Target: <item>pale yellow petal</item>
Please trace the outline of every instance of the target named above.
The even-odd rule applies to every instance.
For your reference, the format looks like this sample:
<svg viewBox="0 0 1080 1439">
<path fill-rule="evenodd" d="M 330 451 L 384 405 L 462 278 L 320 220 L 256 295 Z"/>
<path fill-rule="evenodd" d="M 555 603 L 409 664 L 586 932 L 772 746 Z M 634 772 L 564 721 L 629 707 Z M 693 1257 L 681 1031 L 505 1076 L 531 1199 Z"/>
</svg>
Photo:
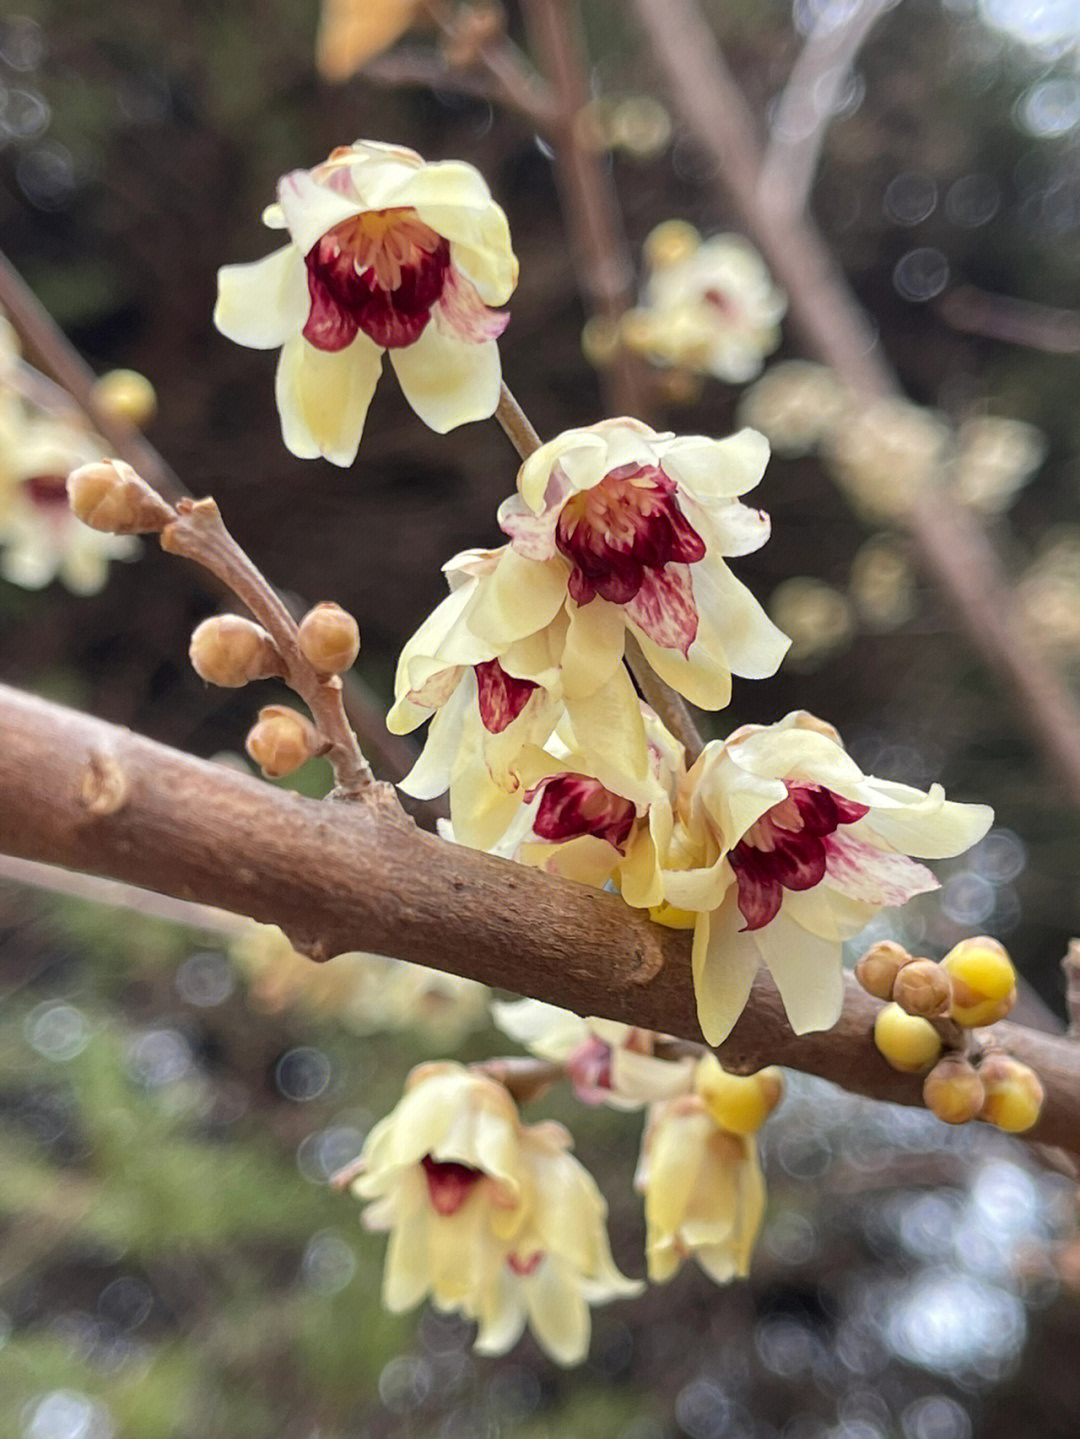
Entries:
<svg viewBox="0 0 1080 1439">
<path fill-rule="evenodd" d="M 277 348 L 300 333 L 307 319 L 310 304 L 302 255 L 290 244 L 254 263 L 223 266 L 218 273 L 218 295 L 213 317 L 216 328 L 234 342 L 257 349 Z"/>
<path fill-rule="evenodd" d="M 414 344 L 391 350 L 389 356 L 407 401 L 419 417 L 437 433 L 445 433 L 465 423 L 490 418 L 496 410 L 500 396 L 501 368 L 497 341 L 474 343 L 443 332 L 432 320 Z"/>
<path fill-rule="evenodd" d="M 382 364 L 382 351 L 363 335 L 359 333 L 350 346 L 340 352 L 325 352 L 314 348 L 298 334 L 283 345 L 277 371 L 275 388 L 285 447 L 299 458 L 323 457 L 338 466 L 349 467 L 356 457 L 368 409 L 376 386 Z"/>
</svg>

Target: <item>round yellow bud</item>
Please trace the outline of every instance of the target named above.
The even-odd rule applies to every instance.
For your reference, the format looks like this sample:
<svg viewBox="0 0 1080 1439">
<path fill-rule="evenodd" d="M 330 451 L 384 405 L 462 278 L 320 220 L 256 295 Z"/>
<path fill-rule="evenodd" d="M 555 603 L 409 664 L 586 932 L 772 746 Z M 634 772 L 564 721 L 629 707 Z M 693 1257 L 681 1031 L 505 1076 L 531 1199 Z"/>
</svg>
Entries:
<svg viewBox="0 0 1080 1439">
<path fill-rule="evenodd" d="M 79 520 L 90 527 L 104 532 L 118 534 L 159 533 L 176 515 L 171 506 L 124 461 L 108 459 L 82 466 L 71 472 L 67 480 L 68 501 L 73 512 Z"/>
<path fill-rule="evenodd" d="M 977 1072 L 965 1056 L 956 1053 L 943 1056 L 926 1077 L 923 1088 L 923 1097 L 927 1107 L 942 1121 L 949 1124 L 960 1124 L 968 1122 L 979 1115 L 985 1099 L 984 1087 Z"/>
<path fill-rule="evenodd" d="M 700 247 L 701 237 L 695 226 L 683 220 L 668 220 L 654 228 L 644 242 L 644 254 L 647 264 L 653 268 L 661 268 L 675 264 L 688 258 Z"/>
<path fill-rule="evenodd" d="M 781 1098 L 783 1087 L 782 1077 L 776 1068 L 771 1067 L 746 1076 L 735 1075 L 724 1070 L 715 1056 L 708 1054 L 702 1058 L 695 1074 L 695 1090 L 701 1097 L 707 1110 L 717 1125 L 730 1133 L 742 1136 L 756 1132 L 766 1120 Z"/>
<path fill-rule="evenodd" d="M 594 315 L 587 320 L 582 330 L 581 343 L 584 356 L 595 368 L 603 368 L 613 363 L 621 348 L 621 337 L 619 321 L 603 315 Z"/>
<path fill-rule="evenodd" d="M 1007 1015 L 1016 1001 L 1016 973 L 1008 954 L 1000 943 L 986 935 L 967 939 L 956 945 L 942 960 L 942 966 L 948 974 L 952 985 L 951 1016 L 962 1026 L 972 1028 L 993 1024 Z"/>
<path fill-rule="evenodd" d="M 339 674 L 352 667 L 360 652 L 360 634 L 356 620 L 336 603 L 328 601 L 317 605 L 306 614 L 299 625 L 298 641 L 301 652 L 316 670 L 324 674 Z"/>
<path fill-rule="evenodd" d="M 893 987 L 893 998 L 908 1014 L 931 1018 L 943 1016 L 949 1012 L 952 995 L 949 977 L 936 962 L 920 957 L 903 966 L 897 974 Z"/>
<path fill-rule="evenodd" d="M 248 734 L 245 745 L 248 754 L 269 778 L 279 778 L 291 774 L 312 757 L 325 751 L 326 745 L 319 733 L 306 718 L 288 706 L 272 705 L 261 709 L 256 723 Z"/>
<path fill-rule="evenodd" d="M 878 1014 L 874 1026 L 874 1042 L 879 1051 L 892 1068 L 914 1074 L 927 1069 L 939 1058 L 943 1042 L 932 1024 L 926 1019 L 907 1014 L 897 1003 L 887 1004 Z"/>
<path fill-rule="evenodd" d="M 95 405 L 109 418 L 121 420 L 137 428 L 147 425 L 154 417 L 157 411 L 157 398 L 153 385 L 146 377 L 131 369 L 118 369 L 107 373 L 96 380 L 92 388 L 92 398 Z"/>
<path fill-rule="evenodd" d="M 283 672 L 280 655 L 270 635 L 253 621 L 237 615 L 228 614 L 212 617 L 200 623 L 193 633 L 189 648 L 190 659 L 197 674 L 205 681 L 221 687 L 239 687 L 253 680 L 278 675 Z"/>
<path fill-rule="evenodd" d="M 874 997 L 884 1000 L 892 999 L 895 980 L 902 967 L 912 962 L 912 955 L 901 945 L 887 939 L 876 943 L 864 954 L 855 967 L 855 975 L 861 986 Z"/>
<path fill-rule="evenodd" d="M 1044 1090 L 1036 1074 L 1026 1065 L 1003 1053 L 991 1053 L 981 1063 L 978 1073 L 986 1096 L 978 1117 L 1007 1132 L 1020 1133 L 1029 1130 L 1038 1120 L 1044 1100 Z"/>
</svg>

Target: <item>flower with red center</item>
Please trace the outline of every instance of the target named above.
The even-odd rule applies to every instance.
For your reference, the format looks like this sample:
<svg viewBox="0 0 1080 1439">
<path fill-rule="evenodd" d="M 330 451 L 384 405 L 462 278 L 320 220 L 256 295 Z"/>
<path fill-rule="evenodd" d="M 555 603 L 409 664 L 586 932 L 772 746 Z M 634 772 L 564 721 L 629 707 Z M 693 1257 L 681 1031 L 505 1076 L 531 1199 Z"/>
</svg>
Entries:
<svg viewBox="0 0 1080 1439">
<path fill-rule="evenodd" d="M 635 1292 L 640 1288 L 620 1275 L 611 1258 L 604 1221 L 607 1209 L 591 1177 L 569 1153 L 570 1137 L 558 1123 L 523 1126 L 507 1089 L 481 1072 L 448 1062 L 423 1065 L 411 1073 L 401 1102 L 368 1134 L 353 1191 L 372 1202 L 363 1215 L 367 1228 L 390 1232 L 383 1288 L 384 1303 L 395 1312 L 411 1308 L 429 1293 L 435 1306 L 479 1321 L 478 1350 L 503 1353 L 530 1323 L 540 1343 L 561 1363 L 583 1359 L 589 1340 L 589 1304 Z"/>
<path fill-rule="evenodd" d="M 754 678 L 774 674 L 788 643 L 724 563 L 724 558 L 751 553 L 769 538 L 769 519 L 736 498 L 758 483 L 768 457 L 768 444 L 750 429 L 721 441 L 659 433 L 632 419 L 617 419 L 562 434 L 535 452 L 520 468 L 517 493 L 500 507 L 499 520 L 514 558 L 502 561 L 508 575 L 494 577 L 494 601 L 475 621 L 476 632 L 488 637 L 505 624 L 513 603 L 509 581 L 524 587 L 540 566 L 561 579 L 567 631 L 562 664 L 567 685 L 582 689 L 610 675 L 622 659 L 625 631 L 630 631 L 659 675 L 698 706 L 715 710 L 729 703 L 732 673 Z M 556 594 L 552 581 L 544 580 L 543 595 Z"/>
<path fill-rule="evenodd" d="M 839 1017 L 843 997 L 842 948 L 881 907 L 897 905 L 938 886 L 932 871 L 908 856 L 939 858 L 957 855 L 983 837 L 993 819 L 988 807 L 947 802 L 940 784 L 926 792 L 864 774 L 844 749 L 835 730 L 801 711 L 771 726 L 745 726 L 724 742 L 709 743 L 680 786 L 668 854 L 658 854 L 664 898 L 680 922 L 688 915 L 694 927 L 693 969 L 699 1021 L 709 1044 L 722 1043 L 744 1007 L 756 971 L 763 961 L 771 971 L 795 1033 L 829 1028 Z"/>
<path fill-rule="evenodd" d="M 426 164 L 412 150 L 365 141 L 336 149 L 322 165 L 285 175 L 263 220 L 272 228 L 288 229 L 292 243 L 254 264 L 225 266 L 220 272 L 215 324 L 230 339 L 257 348 L 281 348 L 275 389 L 286 448 L 304 459 L 322 455 L 336 464 L 350 465 L 355 457 L 385 350 L 413 410 L 438 433 L 495 413 L 502 376 L 496 342 L 509 317 L 491 307 L 505 304 L 516 285 L 517 267 L 505 218 L 476 169 L 457 161 Z"/>
<path fill-rule="evenodd" d="M 525 793 L 525 800 L 530 801 L 539 793 L 540 798 L 531 829 L 538 838 L 558 842 L 588 835 L 602 839 L 620 853 L 624 853 L 637 816 L 634 803 L 606 789 L 598 780 L 581 774 L 565 773 L 550 776 Z"/>
<path fill-rule="evenodd" d="M 627 316 L 624 329 L 626 342 L 655 363 L 707 375 L 729 383 L 743 383 L 759 374 L 765 356 L 777 348 L 780 340 L 780 320 L 786 308 L 785 296 L 776 288 L 760 256 L 744 238 L 729 233 L 703 241 L 693 228 L 681 222 L 668 222 L 653 232 L 645 243 L 649 270 L 640 305 Z"/>
</svg>

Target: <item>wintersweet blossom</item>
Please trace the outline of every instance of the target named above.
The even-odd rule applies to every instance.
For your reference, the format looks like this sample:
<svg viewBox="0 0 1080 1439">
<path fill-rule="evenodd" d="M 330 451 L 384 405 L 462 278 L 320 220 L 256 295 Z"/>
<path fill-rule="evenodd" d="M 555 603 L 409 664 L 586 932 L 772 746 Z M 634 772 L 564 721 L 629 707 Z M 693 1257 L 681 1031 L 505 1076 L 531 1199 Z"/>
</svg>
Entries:
<svg viewBox="0 0 1080 1439">
<path fill-rule="evenodd" d="M 793 712 L 773 726 L 744 726 L 724 742 L 710 742 L 689 772 L 679 794 L 669 860 L 661 859 L 665 902 L 694 923 L 693 971 L 699 1021 L 709 1044 L 722 1043 L 745 1005 L 755 973 L 762 962 L 769 966 L 795 1033 L 830 1028 L 839 1016 L 843 1000 L 842 942 L 855 935 L 879 908 L 903 904 L 911 897 L 938 887 L 932 871 L 908 856 L 940 858 L 959 854 L 985 835 L 994 817 L 988 806 L 948 803 L 939 784 L 926 793 L 909 786 L 864 775 L 832 728 L 804 712 Z"/>
<path fill-rule="evenodd" d="M 764 356 L 776 349 L 780 339 L 779 322 L 786 309 L 786 298 L 773 282 L 759 254 L 744 238 L 730 233 L 704 240 L 685 222 L 669 222 L 655 230 L 646 241 L 646 258 L 651 263 L 640 305 L 629 314 L 623 330 L 628 344 L 658 363 L 708 375 L 730 383 L 743 383 L 760 373 Z"/>
<path fill-rule="evenodd" d="M 755 679 L 775 673 L 788 642 L 723 561 L 761 548 L 771 532 L 768 517 L 738 500 L 761 480 L 770 452 L 765 438 L 749 429 L 722 440 L 659 433 L 633 419 L 621 418 L 565 432 L 538 449 L 521 465 L 516 493 L 499 507 L 499 525 L 510 538 L 511 557 L 504 559 L 489 608 L 476 627 L 485 633 L 507 628 L 521 603 L 518 587 L 541 586 L 551 617 L 565 616 L 567 631 L 561 663 L 579 685 L 610 676 L 622 658 L 626 631 L 633 635 L 657 674 L 694 703 L 709 709 L 722 708 L 730 699 L 732 673 Z"/>
<path fill-rule="evenodd" d="M 612 1261 L 605 1228 L 606 1205 L 593 1180 L 569 1152 L 570 1135 L 555 1122 L 523 1126 L 507 1089 L 484 1074 L 449 1062 L 423 1065 L 410 1074 L 403 1099 L 369 1134 L 361 1158 L 363 1170 L 352 1186 L 358 1196 L 375 1201 L 363 1212 L 367 1228 L 391 1232 L 383 1284 L 384 1303 L 396 1313 L 411 1308 L 428 1295 L 439 1310 L 459 1312 L 480 1323 L 476 1346 L 483 1353 L 501 1353 L 513 1346 L 528 1323 L 542 1346 L 561 1364 L 577 1363 L 587 1351 L 590 1333 L 589 1304 L 638 1293 L 641 1286 L 622 1275 Z"/>
<path fill-rule="evenodd" d="M 505 216 L 474 167 L 454 160 L 427 164 L 411 149 L 367 141 L 338 148 L 315 169 L 294 171 L 278 182 L 278 200 L 263 213 L 267 226 L 289 231 L 290 243 L 256 263 L 226 266 L 220 272 L 215 324 L 229 338 L 253 348 L 281 349 L 275 385 L 285 446 L 301 459 L 322 456 L 343 467 L 353 462 L 386 350 L 410 406 L 438 433 L 494 414 L 500 393 L 501 371 L 496 341 L 509 317 L 492 307 L 506 304 L 516 284 L 517 268 Z"/>
<path fill-rule="evenodd" d="M 598 1018 L 582 1018 L 572 1013 L 530 998 L 512 1002 L 492 1001 L 492 1019 L 501 1030 L 541 1058 L 564 1066 L 575 1092 L 583 1102 L 630 1110 L 658 1100 L 670 1099 L 689 1090 L 695 1065 L 694 1059 L 664 1059 L 655 1054 L 656 1037 L 653 1032 Z"/>
<path fill-rule="evenodd" d="M 722 1284 L 747 1274 L 753 1247 L 760 1229 L 766 1197 L 754 1133 L 732 1133 L 717 1122 L 705 1092 L 711 1067 L 720 1068 L 713 1055 L 704 1057 L 694 1092 L 651 1106 L 634 1185 L 645 1197 L 647 1267 L 650 1280 L 661 1283 L 673 1278 L 686 1258 L 693 1257 L 713 1280 Z"/>
</svg>

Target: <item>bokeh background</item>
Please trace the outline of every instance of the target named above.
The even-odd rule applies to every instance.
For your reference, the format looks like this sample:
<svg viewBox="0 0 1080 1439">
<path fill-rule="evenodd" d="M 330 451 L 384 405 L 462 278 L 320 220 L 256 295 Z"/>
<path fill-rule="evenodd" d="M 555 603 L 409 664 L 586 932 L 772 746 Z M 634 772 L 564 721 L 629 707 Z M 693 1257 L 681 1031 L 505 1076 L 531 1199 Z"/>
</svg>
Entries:
<svg viewBox="0 0 1080 1439">
<path fill-rule="evenodd" d="M 1017 1145 L 975 1127 L 953 1133 L 922 1114 L 863 1104 L 802 1079 L 765 1132 L 770 1215 L 750 1280 L 719 1292 L 693 1270 L 637 1301 L 597 1312 L 590 1362 L 565 1374 L 527 1341 L 502 1361 L 472 1357 L 468 1327 L 428 1312 L 393 1319 L 377 1306 L 383 1241 L 360 1231 L 355 1204 L 327 1187 L 422 1056 L 504 1053 L 508 1042 L 454 1004 L 410 1008 L 389 1033 L 331 992 L 275 987 L 225 936 L 5 882 L 0 892 L 0 1432 L 22 1439 L 406 1439 L 606 1439 L 1055 1439 L 1080 1434 L 1080 1254 L 1073 1238 L 1076 1189 Z M 482 97 L 360 74 L 334 85 L 316 73 L 316 0 L 118 6 L 24 0 L 0 19 L 0 246 L 96 370 L 134 366 L 159 392 L 149 436 L 194 493 L 214 493 L 230 526 L 272 581 L 309 599 L 336 598 L 361 620 L 363 680 L 385 700 L 398 647 L 443 593 L 439 566 L 460 548 L 498 542 L 494 508 L 513 486 L 514 455 L 494 422 L 438 437 L 421 427 L 385 376 L 354 469 L 296 460 L 282 448 L 272 397 L 273 356 L 234 347 L 210 326 L 217 266 L 266 254 L 273 238 L 257 222 L 279 175 L 362 135 L 477 164 L 508 213 L 523 271 L 502 350 L 505 376 L 543 436 L 599 417 L 603 379 L 582 350 L 583 309 L 547 147 L 524 118 Z M 1071 0 L 902 0 L 879 19 L 833 103 L 811 207 L 912 397 L 956 427 L 989 414 L 1028 422 L 1044 436 L 1045 459 L 1016 491 L 980 509 L 1013 583 L 1009 600 L 1072 684 L 1080 678 L 1080 7 Z M 873 505 L 855 506 L 813 455 L 773 461 L 758 494 L 773 518 L 773 539 L 738 572 L 798 637 L 797 653 L 773 681 L 738 685 L 724 728 L 806 707 L 837 723 L 859 762 L 876 773 L 994 804 L 998 824 L 976 852 L 940 867 L 943 890 L 878 929 L 934 954 L 983 929 L 1007 943 L 1031 987 L 1024 1018 L 1062 1024 L 1060 958 L 1080 923 L 1079 816 L 944 602 L 914 566 L 903 527 Z M 261 694 L 207 690 L 186 663 L 189 632 L 216 602 L 180 563 L 148 549 L 90 598 L 0 583 L 0 677 L 206 756 L 237 752 Z M 705 163 L 673 111 L 628 7 L 594 0 L 583 7 L 596 148 L 616 184 L 634 260 L 655 224 L 677 216 L 709 235 L 730 227 Z M 831 11 L 823 0 L 712 0 L 704 7 L 763 125 L 807 33 Z M 551 1098 L 537 1109 L 566 1119 L 610 1200 L 616 1258 L 639 1274 L 643 1222 L 631 1186 L 640 1119 Z M 648 386 L 652 422 L 684 432 L 727 433 L 747 389 L 657 370 Z M 418 30 L 394 54 L 431 56 L 435 38 Z M 528 49 L 522 15 L 509 5 L 510 33 Z M 789 332 L 771 361 L 801 354 Z"/>
</svg>

